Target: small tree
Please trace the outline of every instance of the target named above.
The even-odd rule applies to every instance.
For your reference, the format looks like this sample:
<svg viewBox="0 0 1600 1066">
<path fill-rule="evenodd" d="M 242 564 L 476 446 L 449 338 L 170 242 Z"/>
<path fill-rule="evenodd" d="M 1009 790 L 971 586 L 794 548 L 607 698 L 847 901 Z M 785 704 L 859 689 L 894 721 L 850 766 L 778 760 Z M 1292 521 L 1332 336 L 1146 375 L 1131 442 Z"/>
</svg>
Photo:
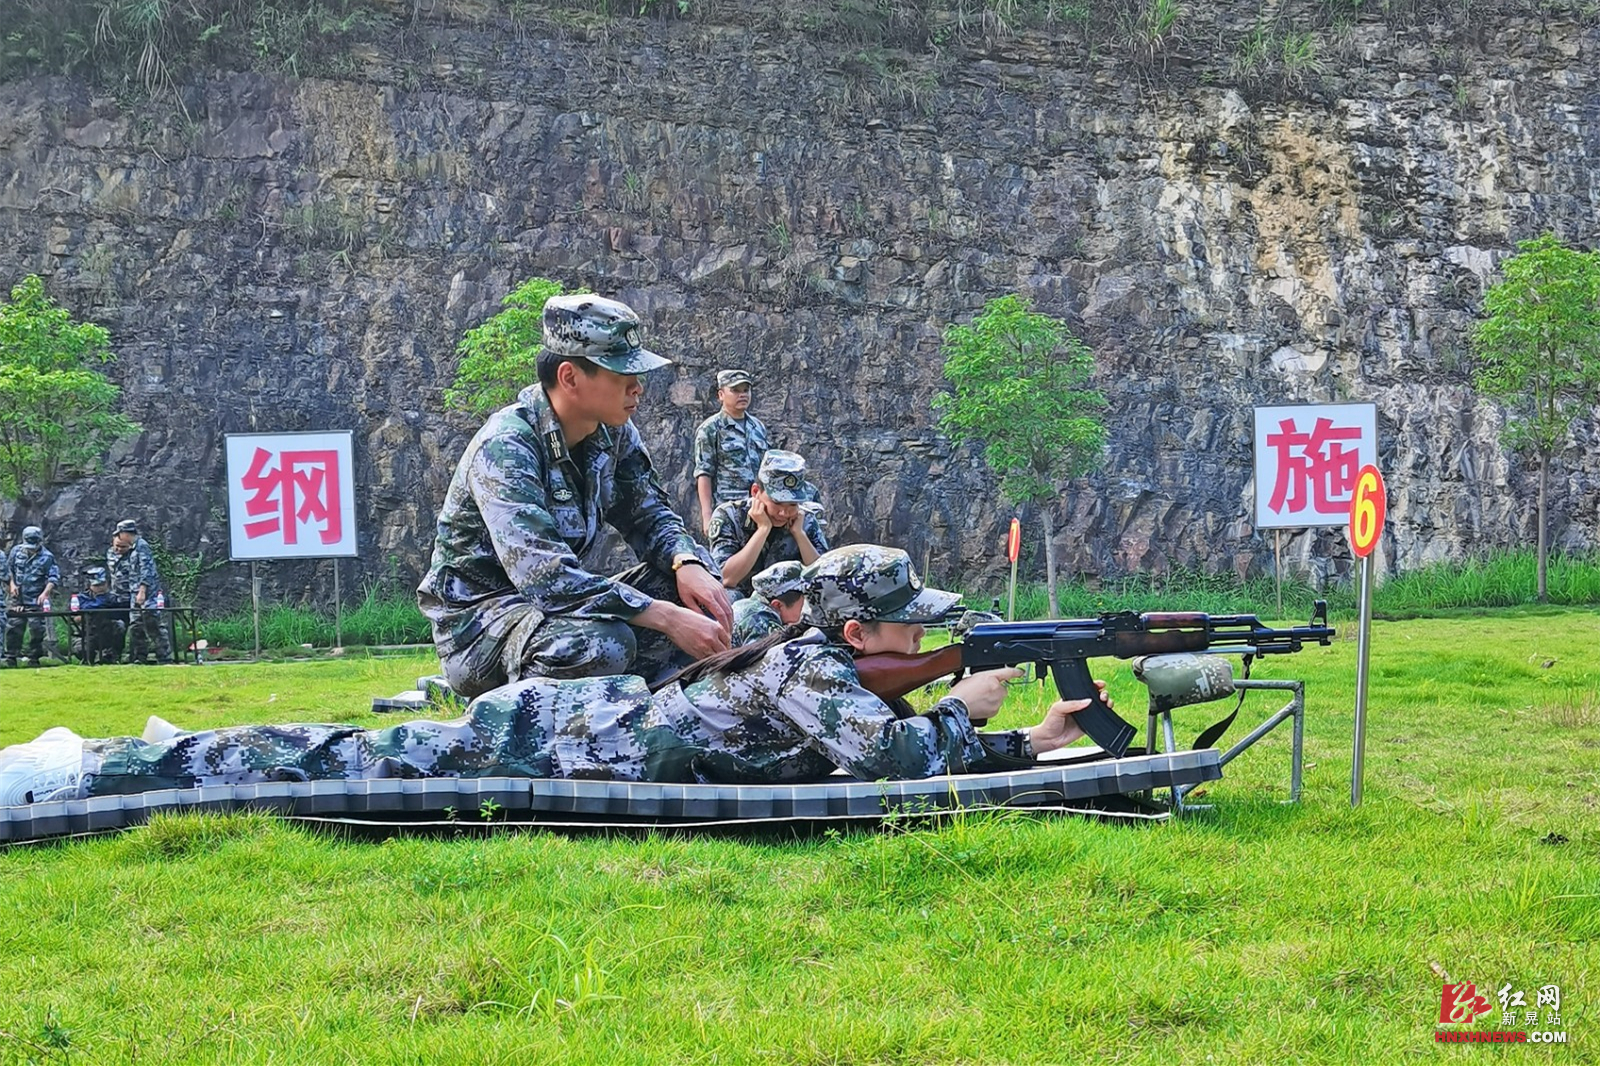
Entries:
<svg viewBox="0 0 1600 1066">
<path fill-rule="evenodd" d="M 41 279 L 31 274 L 11 290 L 11 302 L 0 304 L 0 495 L 31 507 L 47 486 L 71 475 L 91 470 L 103 452 L 118 439 L 138 431 L 139 426 L 116 411 L 121 389 L 91 367 L 112 361 L 108 331 L 92 323 L 74 323 L 69 313 L 46 297 Z"/>
<path fill-rule="evenodd" d="M 1485 318 L 1475 329 L 1472 342 L 1481 362 L 1474 377 L 1479 390 L 1508 404 L 1508 419 L 1501 438 L 1510 448 L 1531 450 L 1538 459 L 1537 534 L 1537 592 L 1539 601 L 1547 601 L 1547 503 L 1550 463 L 1564 447 L 1575 419 L 1592 415 L 1600 394 L 1600 254 L 1570 249 L 1551 234 L 1518 243 L 1519 253 L 1503 262 L 1504 279 L 1485 292 Z"/>
<path fill-rule="evenodd" d="M 1059 482 L 1087 473 L 1101 462 L 1107 436 L 1100 416 L 1107 405 L 1103 395 L 1089 387 L 1094 369 L 1092 352 L 1059 320 L 1033 311 L 1023 297 L 1011 295 L 991 300 L 970 324 L 950 326 L 943 335 L 944 375 L 955 387 L 954 393 L 936 396 L 933 406 L 942 412 L 940 425 L 955 441 L 983 443 L 985 462 L 999 478 L 1002 495 L 1013 504 L 1037 502 L 1044 526 L 1050 614 L 1057 614 L 1057 564 L 1053 536 L 1052 506 Z"/>
<path fill-rule="evenodd" d="M 559 282 L 536 276 L 522 283 L 502 300 L 502 310 L 482 324 L 466 332 L 456 351 L 461 358 L 451 385 L 445 390 L 444 399 L 449 407 L 482 417 L 512 402 L 520 390 L 536 380 L 536 359 L 542 348 L 542 311 L 547 300 L 568 291 Z"/>
</svg>

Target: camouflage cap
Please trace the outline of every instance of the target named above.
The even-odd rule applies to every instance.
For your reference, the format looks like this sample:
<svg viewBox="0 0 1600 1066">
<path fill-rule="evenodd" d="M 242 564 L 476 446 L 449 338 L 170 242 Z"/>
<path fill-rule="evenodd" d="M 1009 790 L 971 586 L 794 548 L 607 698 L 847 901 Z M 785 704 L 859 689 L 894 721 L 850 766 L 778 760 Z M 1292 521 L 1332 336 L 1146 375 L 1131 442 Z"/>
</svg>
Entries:
<svg viewBox="0 0 1600 1066">
<path fill-rule="evenodd" d="M 127 533 L 138 534 L 138 526 L 136 521 L 132 519 L 119 520 L 115 527 L 114 533 Z"/>
<path fill-rule="evenodd" d="M 718 372 L 716 378 L 718 389 L 730 388 L 740 385 L 749 385 L 753 379 L 747 371 L 740 369 L 725 369 Z"/>
<path fill-rule="evenodd" d="M 839 548 L 824 554 L 804 570 L 806 605 L 803 617 L 807 623 L 820 626 L 838 626 L 849 620 L 926 623 L 938 620 L 960 599 L 960 594 L 925 587 L 914 570 L 909 556 L 903 550 L 875 545 L 858 544 Z"/>
<path fill-rule="evenodd" d="M 105 567 L 99 566 L 92 566 L 84 569 L 84 573 L 88 581 L 91 585 L 108 583 L 108 575 Z"/>
<path fill-rule="evenodd" d="M 798 503 L 806 501 L 806 463 L 802 456 L 796 453 L 779 449 L 769 449 L 764 455 L 758 469 L 757 480 L 761 487 L 776 503 Z"/>
<path fill-rule="evenodd" d="M 584 359 L 619 374 L 641 374 L 673 363 L 642 346 L 639 340 L 641 322 L 637 313 L 623 303 L 590 294 L 553 296 L 545 303 L 542 319 L 544 349 L 556 355 Z"/>
<path fill-rule="evenodd" d="M 803 566 L 797 561 L 783 561 L 774 564 L 755 574 L 751 580 L 754 598 L 763 602 L 779 598 L 791 593 L 804 592 Z"/>
<path fill-rule="evenodd" d="M 31 545 L 38 545 L 43 543 L 43 533 L 42 528 L 35 525 L 30 525 L 22 531 L 21 538 L 24 543 Z"/>
</svg>

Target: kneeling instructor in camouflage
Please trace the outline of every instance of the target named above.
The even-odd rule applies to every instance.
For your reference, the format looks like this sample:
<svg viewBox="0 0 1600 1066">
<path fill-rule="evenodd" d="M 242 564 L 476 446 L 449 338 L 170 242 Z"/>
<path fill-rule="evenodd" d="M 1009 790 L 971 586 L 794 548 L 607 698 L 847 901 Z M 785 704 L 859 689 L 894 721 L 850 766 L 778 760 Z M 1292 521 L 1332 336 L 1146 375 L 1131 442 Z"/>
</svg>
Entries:
<svg viewBox="0 0 1600 1066">
<path fill-rule="evenodd" d="M 543 349 L 537 359 L 538 382 L 524 389 L 514 403 L 493 414 L 472 440 L 457 467 L 438 520 L 432 566 L 418 589 L 419 606 L 430 621 L 446 677 L 457 693 L 470 697 L 527 677 L 578 678 L 633 673 L 651 680 L 730 645 L 731 607 L 708 551 L 696 544 L 666 498 L 632 418 L 642 392 L 639 375 L 672 363 L 639 345 L 640 318 L 624 304 L 590 294 L 550 298 L 543 310 Z M 613 577 L 598 575 L 602 522 L 616 529 L 633 549 L 640 565 Z"/>
</svg>

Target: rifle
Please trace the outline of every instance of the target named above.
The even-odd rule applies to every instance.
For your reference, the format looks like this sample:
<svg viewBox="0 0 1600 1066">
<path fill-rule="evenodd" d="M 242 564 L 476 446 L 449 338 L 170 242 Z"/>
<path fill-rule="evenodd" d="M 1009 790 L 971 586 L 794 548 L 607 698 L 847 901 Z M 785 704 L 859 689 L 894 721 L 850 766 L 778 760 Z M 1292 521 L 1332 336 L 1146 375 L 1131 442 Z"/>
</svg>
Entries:
<svg viewBox="0 0 1600 1066">
<path fill-rule="evenodd" d="M 1085 660 L 1103 655 L 1126 659 L 1136 656 L 1215 649 L 1242 653 L 1248 663 L 1254 656 L 1300 652 L 1307 643 L 1329 645 L 1336 631 L 1327 625 L 1327 601 L 1315 600 L 1309 626 L 1269 629 L 1254 615 L 1215 616 L 1197 612 L 1105 613 L 1091 619 L 985 623 L 974 626 L 962 641 L 917 656 L 883 653 L 857 658 L 856 667 L 863 686 L 888 702 L 945 675 L 1033 663 L 1041 680 L 1054 668 L 1056 686 L 1062 700 L 1090 699 L 1089 707 L 1073 715 L 1080 729 L 1115 758 L 1124 755 L 1136 730 L 1099 699 Z"/>
</svg>

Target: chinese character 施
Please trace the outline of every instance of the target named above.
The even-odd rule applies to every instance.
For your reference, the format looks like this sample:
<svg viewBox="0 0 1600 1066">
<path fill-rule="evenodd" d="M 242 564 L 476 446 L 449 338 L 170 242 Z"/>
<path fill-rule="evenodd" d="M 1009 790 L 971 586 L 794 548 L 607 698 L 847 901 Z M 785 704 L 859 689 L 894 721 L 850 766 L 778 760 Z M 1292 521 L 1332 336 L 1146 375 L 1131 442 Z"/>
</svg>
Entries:
<svg viewBox="0 0 1600 1066">
<path fill-rule="evenodd" d="M 250 540 L 277 532 L 286 546 L 298 543 L 298 527 L 305 523 L 321 523 L 320 539 L 323 544 L 336 544 L 342 539 L 339 457 L 335 450 L 284 451 L 277 453 L 278 466 L 268 470 L 274 454 L 258 446 L 240 486 L 250 495 L 245 505 L 246 515 L 256 520 L 246 522 L 242 529 Z"/>
<path fill-rule="evenodd" d="M 1310 433 L 1300 432 L 1291 418 L 1280 421 L 1278 431 L 1266 435 L 1266 445 L 1277 452 L 1276 480 L 1269 502 L 1271 511 L 1282 513 L 1286 506 L 1291 514 L 1310 509 L 1317 514 L 1335 514 L 1348 509 L 1360 465 L 1359 452 L 1353 447 L 1346 449 L 1346 443 L 1360 443 L 1360 427 L 1336 427 L 1330 418 L 1318 417 Z"/>
</svg>

